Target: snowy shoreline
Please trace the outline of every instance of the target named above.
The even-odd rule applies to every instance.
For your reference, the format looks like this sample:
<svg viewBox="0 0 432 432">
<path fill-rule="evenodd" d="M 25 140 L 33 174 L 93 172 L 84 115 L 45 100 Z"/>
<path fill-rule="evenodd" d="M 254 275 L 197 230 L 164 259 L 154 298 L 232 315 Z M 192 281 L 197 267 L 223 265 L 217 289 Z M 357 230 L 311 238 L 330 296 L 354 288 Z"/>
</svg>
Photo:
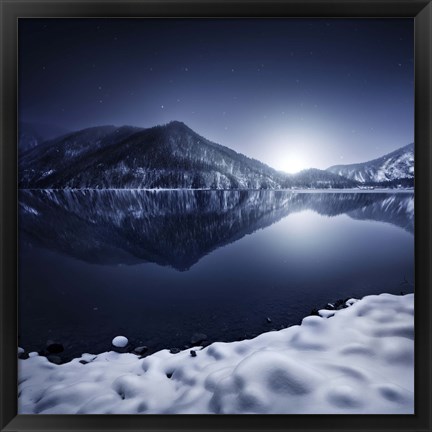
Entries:
<svg viewBox="0 0 432 432">
<path fill-rule="evenodd" d="M 381 294 L 348 301 L 349 308 L 334 311 L 320 310 L 318 315 L 304 318 L 301 325 L 262 334 L 253 339 L 227 343 L 217 342 L 204 348 L 200 347 L 185 350 L 175 354 L 163 350 L 143 358 L 127 353 L 122 354 L 112 351 L 96 355 L 84 354 L 68 363 L 57 366 L 41 356 L 33 356 L 25 360 L 19 359 L 19 389 L 18 414 L 197 414 L 201 413 L 240 414 L 264 413 L 269 414 L 354 414 L 414 414 L 414 294 L 401 295 Z"/>
</svg>

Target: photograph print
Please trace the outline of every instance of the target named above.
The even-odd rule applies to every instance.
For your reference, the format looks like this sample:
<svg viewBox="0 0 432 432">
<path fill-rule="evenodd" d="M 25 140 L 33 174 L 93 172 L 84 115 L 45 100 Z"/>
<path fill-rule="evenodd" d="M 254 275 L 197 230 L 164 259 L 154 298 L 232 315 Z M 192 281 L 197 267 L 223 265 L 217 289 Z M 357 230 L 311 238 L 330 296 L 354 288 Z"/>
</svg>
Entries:
<svg viewBox="0 0 432 432">
<path fill-rule="evenodd" d="M 414 19 L 208 19 L 20 18 L 18 22 L 18 351 L 18 414 L 414 414 Z"/>
</svg>

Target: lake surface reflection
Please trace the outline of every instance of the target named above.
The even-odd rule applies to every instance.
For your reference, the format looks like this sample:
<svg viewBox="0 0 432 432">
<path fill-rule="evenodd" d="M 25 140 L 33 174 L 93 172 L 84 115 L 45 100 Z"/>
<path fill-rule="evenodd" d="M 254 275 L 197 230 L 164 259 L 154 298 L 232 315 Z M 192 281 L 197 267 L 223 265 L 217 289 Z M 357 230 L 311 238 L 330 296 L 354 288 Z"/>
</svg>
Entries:
<svg viewBox="0 0 432 432">
<path fill-rule="evenodd" d="M 41 350 L 49 338 L 65 345 L 64 358 L 68 359 L 83 353 L 109 350 L 111 339 L 118 334 L 126 335 L 133 345 L 147 345 L 152 352 L 169 347 L 184 347 L 195 332 L 205 333 L 211 340 L 232 341 L 297 323 L 314 308 L 338 299 L 386 292 L 413 292 L 414 253 L 414 193 L 297 193 L 282 191 L 113 191 L 39 191 L 21 190 L 19 197 L 20 229 L 19 266 L 19 344 L 29 350 Z"/>
</svg>

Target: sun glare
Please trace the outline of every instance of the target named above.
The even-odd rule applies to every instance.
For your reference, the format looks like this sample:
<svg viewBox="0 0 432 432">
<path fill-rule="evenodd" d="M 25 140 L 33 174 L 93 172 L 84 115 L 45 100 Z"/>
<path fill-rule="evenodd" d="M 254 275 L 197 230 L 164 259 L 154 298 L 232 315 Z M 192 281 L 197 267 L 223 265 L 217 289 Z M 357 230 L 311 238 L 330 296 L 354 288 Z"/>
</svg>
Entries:
<svg viewBox="0 0 432 432">
<path fill-rule="evenodd" d="M 308 166 L 304 159 L 296 155 L 287 155 L 279 161 L 279 164 L 278 169 L 287 173 L 292 173 L 290 174 L 296 173 L 304 169 L 308 168 Z"/>
<path fill-rule="evenodd" d="M 292 128 L 290 129 L 275 129 L 271 137 L 272 149 L 270 152 L 268 161 L 269 165 L 276 169 L 287 173 L 294 174 L 305 169 L 312 168 L 316 168 L 317 151 L 320 147 L 324 137 L 312 131 L 305 131 Z"/>
</svg>

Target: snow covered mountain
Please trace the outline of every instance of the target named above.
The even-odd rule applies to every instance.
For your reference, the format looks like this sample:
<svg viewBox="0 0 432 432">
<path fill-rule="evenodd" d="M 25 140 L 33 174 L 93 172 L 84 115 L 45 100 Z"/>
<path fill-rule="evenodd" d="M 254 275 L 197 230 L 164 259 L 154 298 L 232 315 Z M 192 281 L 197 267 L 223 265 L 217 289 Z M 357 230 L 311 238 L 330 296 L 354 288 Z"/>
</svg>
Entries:
<svg viewBox="0 0 432 432">
<path fill-rule="evenodd" d="M 111 188 L 120 189 L 279 189 L 293 188 L 304 189 L 355 188 L 362 185 L 388 187 L 413 185 L 414 171 L 414 145 L 411 144 L 377 159 L 359 164 L 334 166 L 324 170 L 311 168 L 295 174 L 286 174 L 228 148 L 210 141 L 199 135 L 183 123 L 174 121 L 164 125 L 150 128 L 103 126 L 90 128 L 64 135 L 36 146 L 20 155 L 19 172 L 19 184 L 21 188 L 62 189 L 80 189 L 84 188 L 103 189 Z"/>
<path fill-rule="evenodd" d="M 160 188 L 175 189 L 185 188 L 198 189 L 278 189 L 294 187 L 321 188 L 347 188 L 357 186 L 356 182 L 326 171 L 313 169 L 294 175 L 282 173 L 262 163 L 202 137 L 181 122 L 174 121 L 166 125 L 145 129 L 127 126 L 119 128 L 112 126 L 96 127 L 69 134 L 43 144 L 25 153 L 20 160 L 20 169 L 19 182 L 21 188 L 77 188 L 156 189 Z"/>
<path fill-rule="evenodd" d="M 387 184 L 391 185 L 393 183 L 399 182 L 407 186 L 412 186 L 414 177 L 414 144 L 412 143 L 374 160 L 362 163 L 347 165 L 336 165 L 328 168 L 327 171 L 332 173 L 337 174 L 366 185 Z"/>
</svg>

